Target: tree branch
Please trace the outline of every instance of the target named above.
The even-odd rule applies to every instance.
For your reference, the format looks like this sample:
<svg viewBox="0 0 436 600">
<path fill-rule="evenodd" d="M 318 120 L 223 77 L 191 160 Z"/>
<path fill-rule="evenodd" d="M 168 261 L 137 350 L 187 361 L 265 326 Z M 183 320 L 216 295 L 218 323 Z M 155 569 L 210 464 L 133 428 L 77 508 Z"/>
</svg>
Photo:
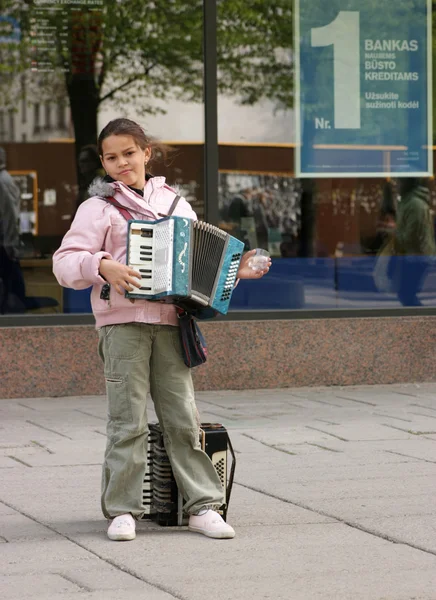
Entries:
<svg viewBox="0 0 436 600">
<path fill-rule="evenodd" d="M 99 105 L 106 100 L 112 97 L 119 91 L 127 87 L 136 81 L 148 75 L 151 70 L 157 63 L 150 65 L 144 72 L 134 76 L 119 86 L 110 91 L 106 95 L 99 99 L 98 103 Z"/>
<path fill-rule="evenodd" d="M 98 90 L 101 90 L 105 77 L 106 73 L 106 63 L 104 59 L 102 59 L 102 63 L 100 72 L 98 78 L 97 84 Z"/>
<path fill-rule="evenodd" d="M 119 91 L 123 89 L 128 86 L 142 77 L 142 75 L 136 75 L 125 82 L 119 86 L 115 88 L 99 99 L 98 104 L 100 104 L 106 100 L 112 97 Z"/>
</svg>

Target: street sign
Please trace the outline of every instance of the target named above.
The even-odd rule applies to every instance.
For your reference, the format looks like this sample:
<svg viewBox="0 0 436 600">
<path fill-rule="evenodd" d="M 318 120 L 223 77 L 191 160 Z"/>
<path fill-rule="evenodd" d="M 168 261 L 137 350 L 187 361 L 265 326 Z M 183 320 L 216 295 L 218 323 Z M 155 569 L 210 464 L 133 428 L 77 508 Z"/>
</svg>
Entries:
<svg viewBox="0 0 436 600">
<path fill-rule="evenodd" d="M 433 173 L 432 143 L 431 0 L 398 0 L 381 3 L 377 0 L 296 0 L 295 21 L 295 95 L 297 143 L 296 152 L 296 174 L 300 177 L 335 177 L 428 176 Z"/>
</svg>

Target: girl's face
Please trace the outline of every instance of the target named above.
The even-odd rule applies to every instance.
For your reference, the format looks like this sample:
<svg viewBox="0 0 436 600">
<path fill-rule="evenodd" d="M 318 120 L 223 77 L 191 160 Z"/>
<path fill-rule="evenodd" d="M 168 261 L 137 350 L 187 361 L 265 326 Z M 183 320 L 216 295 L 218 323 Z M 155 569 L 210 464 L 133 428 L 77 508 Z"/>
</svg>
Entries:
<svg viewBox="0 0 436 600">
<path fill-rule="evenodd" d="M 143 190 L 145 183 L 145 165 L 150 158 L 151 152 L 150 146 L 144 150 L 139 147 L 135 139 L 129 135 L 111 135 L 102 142 L 102 156 L 100 156 L 102 164 L 108 175 L 114 179 L 132 187 Z"/>
</svg>

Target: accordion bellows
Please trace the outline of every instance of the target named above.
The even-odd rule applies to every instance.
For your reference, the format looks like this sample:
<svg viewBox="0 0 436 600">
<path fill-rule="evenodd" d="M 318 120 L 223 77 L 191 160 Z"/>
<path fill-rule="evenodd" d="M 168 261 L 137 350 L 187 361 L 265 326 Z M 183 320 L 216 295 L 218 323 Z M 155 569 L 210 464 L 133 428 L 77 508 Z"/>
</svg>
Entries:
<svg viewBox="0 0 436 600">
<path fill-rule="evenodd" d="M 147 444 L 147 465 L 143 488 L 144 520 L 153 520 L 163 526 L 173 526 L 187 524 L 187 516 L 184 512 L 184 500 L 178 489 L 167 453 L 165 449 L 163 433 L 158 423 L 151 423 L 149 427 L 149 434 Z M 227 512 L 232 490 L 236 461 L 235 453 L 226 429 L 222 424 L 202 423 L 199 432 L 200 446 L 209 457 L 220 479 L 225 497 L 225 505 L 218 511 L 226 521 Z M 228 453 L 231 457 L 231 465 L 230 463 Z"/>
<path fill-rule="evenodd" d="M 210 307 L 222 314 L 227 313 L 244 247 L 243 243 L 226 232 L 210 224 L 185 218 L 172 216 L 155 221 L 147 221 L 133 220 L 128 222 L 128 236 L 127 265 L 141 273 L 141 288 L 125 295 L 130 298 L 144 298 L 150 300 L 164 300 L 181 305 L 186 308 L 199 308 Z"/>
</svg>

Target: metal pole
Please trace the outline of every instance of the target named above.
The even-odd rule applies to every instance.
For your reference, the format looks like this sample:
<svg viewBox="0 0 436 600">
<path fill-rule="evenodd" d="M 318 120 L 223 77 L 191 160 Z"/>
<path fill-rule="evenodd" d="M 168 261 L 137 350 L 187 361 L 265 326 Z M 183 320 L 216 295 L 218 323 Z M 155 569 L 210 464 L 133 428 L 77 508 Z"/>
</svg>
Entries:
<svg viewBox="0 0 436 600">
<path fill-rule="evenodd" d="M 203 0 L 204 20 L 204 30 L 203 44 L 204 52 L 204 106 L 205 128 L 204 161 L 204 186 L 205 214 L 206 222 L 217 225 L 219 220 L 218 199 L 218 171 L 219 165 L 218 142 L 218 120 L 217 97 L 217 13 L 216 0 Z"/>
</svg>

